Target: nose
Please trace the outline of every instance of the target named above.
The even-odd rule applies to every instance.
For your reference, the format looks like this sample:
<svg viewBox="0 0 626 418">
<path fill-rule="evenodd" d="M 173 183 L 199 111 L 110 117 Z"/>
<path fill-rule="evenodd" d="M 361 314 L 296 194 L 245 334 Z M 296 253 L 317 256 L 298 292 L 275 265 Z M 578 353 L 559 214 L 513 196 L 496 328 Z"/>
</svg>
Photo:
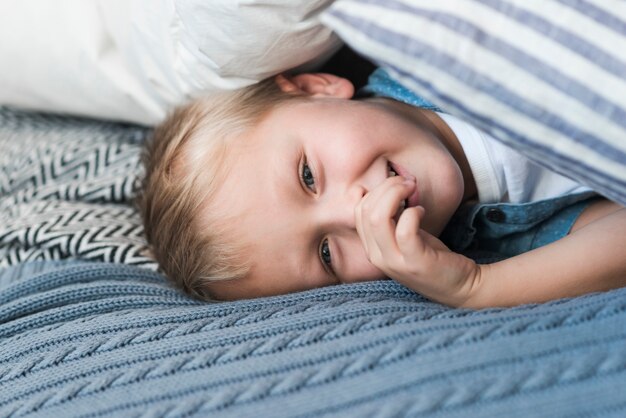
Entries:
<svg viewBox="0 0 626 418">
<path fill-rule="evenodd" d="M 329 227 L 353 230 L 356 230 L 355 213 L 355 209 L 367 192 L 365 188 L 357 183 L 344 189 L 338 189 L 334 194 L 329 194 L 328 199 L 323 209 L 325 213 L 326 222 Z"/>
</svg>

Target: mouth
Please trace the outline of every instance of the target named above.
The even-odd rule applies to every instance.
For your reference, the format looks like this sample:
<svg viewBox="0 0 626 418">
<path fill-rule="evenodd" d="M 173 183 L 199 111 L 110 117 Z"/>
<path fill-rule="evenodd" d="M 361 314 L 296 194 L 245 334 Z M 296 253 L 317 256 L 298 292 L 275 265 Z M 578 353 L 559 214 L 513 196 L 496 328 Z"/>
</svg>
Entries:
<svg viewBox="0 0 626 418">
<path fill-rule="evenodd" d="M 410 172 L 403 167 L 388 160 L 388 176 L 401 176 L 407 178 L 416 178 Z M 419 203 L 419 194 L 418 187 L 416 187 L 412 194 L 408 198 L 403 201 L 402 206 L 402 210 L 408 207 L 416 207 Z"/>
<path fill-rule="evenodd" d="M 392 177 L 400 175 L 396 170 L 394 166 L 390 161 L 388 164 L 388 177 Z M 409 202 L 408 199 L 404 199 L 401 203 L 399 207 L 399 213 L 401 213 L 405 208 L 409 206 Z"/>
</svg>

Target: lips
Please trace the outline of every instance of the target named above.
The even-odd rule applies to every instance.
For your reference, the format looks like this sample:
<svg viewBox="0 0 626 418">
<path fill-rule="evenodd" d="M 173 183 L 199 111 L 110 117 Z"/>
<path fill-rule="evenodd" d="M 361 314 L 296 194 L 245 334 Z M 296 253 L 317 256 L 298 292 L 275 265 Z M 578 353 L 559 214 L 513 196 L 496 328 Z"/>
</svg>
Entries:
<svg viewBox="0 0 626 418">
<path fill-rule="evenodd" d="M 403 167 L 390 161 L 389 162 L 390 167 L 399 175 L 405 178 L 416 178 L 410 172 Z M 416 207 L 419 203 L 419 192 L 418 187 L 415 187 L 413 193 L 406 199 L 407 207 Z"/>
</svg>

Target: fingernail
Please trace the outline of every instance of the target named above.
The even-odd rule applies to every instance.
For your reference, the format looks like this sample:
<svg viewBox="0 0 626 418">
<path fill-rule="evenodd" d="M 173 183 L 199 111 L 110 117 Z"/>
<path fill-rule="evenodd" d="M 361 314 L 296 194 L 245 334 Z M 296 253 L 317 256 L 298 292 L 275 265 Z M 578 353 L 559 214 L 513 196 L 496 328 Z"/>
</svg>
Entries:
<svg viewBox="0 0 626 418">
<path fill-rule="evenodd" d="M 404 183 L 409 184 L 414 184 L 416 182 L 416 178 L 413 176 L 406 176 L 404 179 Z"/>
</svg>

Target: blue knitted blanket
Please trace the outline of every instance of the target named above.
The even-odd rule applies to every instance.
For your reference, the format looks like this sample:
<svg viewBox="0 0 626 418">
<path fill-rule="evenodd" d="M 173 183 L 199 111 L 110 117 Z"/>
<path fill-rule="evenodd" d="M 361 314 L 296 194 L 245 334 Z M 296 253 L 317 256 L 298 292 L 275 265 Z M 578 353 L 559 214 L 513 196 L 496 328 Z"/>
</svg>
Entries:
<svg viewBox="0 0 626 418">
<path fill-rule="evenodd" d="M 136 127 L 19 113 L 0 108 L 0 157 L 9 148 L 14 156 L 0 171 L 1 210 L 0 259 L 5 266 L 0 272 L 0 417 L 320 417 L 324 416 L 529 417 L 624 417 L 626 408 L 626 289 L 538 305 L 475 311 L 448 308 L 429 301 L 391 281 L 335 286 L 291 295 L 228 303 L 203 303 L 189 299 L 168 285 L 141 254 L 142 242 L 130 201 L 137 146 L 144 132 Z M 43 142 L 62 138 L 78 140 L 75 149 L 65 157 Z M 84 152 L 89 163 L 77 157 Z"/>
<path fill-rule="evenodd" d="M 192 301 L 167 286 L 160 275 L 138 267 L 100 263 L 56 265 L 43 262 L 5 270 L 0 291 L 0 417 L 262 417 L 379 416 L 494 417 L 622 416 L 626 415 L 626 289 L 543 305 L 501 310 L 472 311 L 451 309 L 427 301 L 393 282 L 375 282 L 326 288 L 293 295 L 230 303 L 209 304 Z"/>
</svg>

